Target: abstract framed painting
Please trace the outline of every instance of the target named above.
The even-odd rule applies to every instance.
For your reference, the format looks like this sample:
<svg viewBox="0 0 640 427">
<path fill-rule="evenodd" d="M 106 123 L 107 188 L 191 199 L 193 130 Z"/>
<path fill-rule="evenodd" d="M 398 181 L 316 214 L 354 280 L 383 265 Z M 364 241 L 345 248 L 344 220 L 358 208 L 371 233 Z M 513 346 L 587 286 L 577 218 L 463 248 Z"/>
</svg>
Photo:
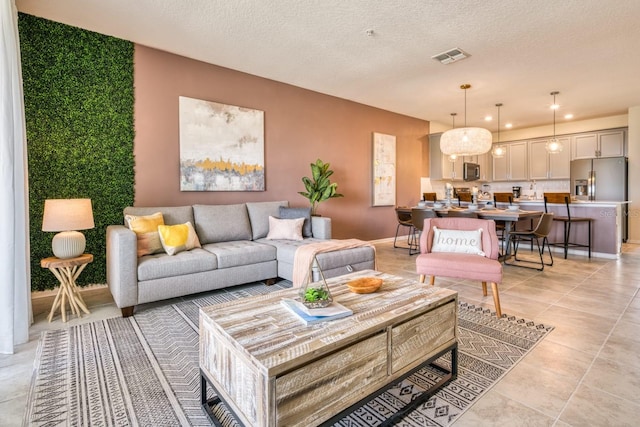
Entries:
<svg viewBox="0 0 640 427">
<path fill-rule="evenodd" d="M 372 167 L 373 173 L 373 177 L 372 206 L 394 206 L 396 202 L 396 136 L 389 135 L 373 132 L 373 163 Z"/>
<path fill-rule="evenodd" d="M 180 191 L 265 191 L 264 142 L 264 111 L 180 96 L 179 101 L 180 145 Z"/>
</svg>

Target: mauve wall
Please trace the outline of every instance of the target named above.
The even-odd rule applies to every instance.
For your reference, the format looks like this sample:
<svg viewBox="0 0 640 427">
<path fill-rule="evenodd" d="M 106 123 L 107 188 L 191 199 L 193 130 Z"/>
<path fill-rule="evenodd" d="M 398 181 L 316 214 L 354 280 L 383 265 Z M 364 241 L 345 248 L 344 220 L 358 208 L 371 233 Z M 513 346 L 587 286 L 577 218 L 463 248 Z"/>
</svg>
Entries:
<svg viewBox="0 0 640 427">
<path fill-rule="evenodd" d="M 346 196 L 321 203 L 318 212 L 333 219 L 333 238 L 356 238 L 372 240 L 393 236 L 396 228 L 394 207 L 371 207 L 371 182 L 372 132 L 395 135 L 397 139 L 397 204 L 410 205 L 417 203 L 420 196 L 420 176 L 429 176 L 422 166 L 427 164 L 429 123 L 424 121 L 205 63 L 142 46 L 136 44 L 134 57 L 135 111 L 135 206 L 173 206 L 193 204 L 224 204 L 254 201 L 288 200 L 291 206 L 308 206 L 308 201 L 296 192 L 305 190 L 300 177 L 311 175 L 309 164 L 318 158 L 330 163 L 333 170 L 332 182 L 337 182 L 339 191 Z M 179 188 L 179 95 L 265 111 L 265 152 L 266 192 L 181 192 Z"/>
</svg>

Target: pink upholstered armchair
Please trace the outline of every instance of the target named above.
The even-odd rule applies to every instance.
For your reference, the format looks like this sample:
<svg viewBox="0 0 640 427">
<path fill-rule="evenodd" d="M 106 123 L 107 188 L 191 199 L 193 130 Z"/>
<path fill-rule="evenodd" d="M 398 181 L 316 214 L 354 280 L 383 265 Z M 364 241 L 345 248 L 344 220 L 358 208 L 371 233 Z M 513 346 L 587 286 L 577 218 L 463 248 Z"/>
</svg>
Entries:
<svg viewBox="0 0 640 427">
<path fill-rule="evenodd" d="M 495 224 L 494 220 L 488 220 L 468 218 L 426 218 L 420 240 L 420 253 L 416 260 L 417 273 L 420 274 L 420 282 L 424 284 L 426 276 L 431 276 L 429 284 L 433 285 L 436 276 L 482 281 L 483 295 L 487 297 L 487 282 L 491 283 L 493 296 L 497 317 L 501 317 L 501 310 L 498 289 L 498 285 L 502 280 L 502 265 L 498 260 L 498 251 L 499 241 L 497 237 Z"/>
</svg>

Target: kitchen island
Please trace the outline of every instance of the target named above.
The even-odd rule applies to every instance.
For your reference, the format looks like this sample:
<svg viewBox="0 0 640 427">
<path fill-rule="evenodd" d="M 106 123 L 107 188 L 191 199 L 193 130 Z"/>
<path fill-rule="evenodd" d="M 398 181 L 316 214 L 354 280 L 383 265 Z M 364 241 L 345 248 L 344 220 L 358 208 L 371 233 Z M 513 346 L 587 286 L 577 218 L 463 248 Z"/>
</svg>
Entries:
<svg viewBox="0 0 640 427">
<path fill-rule="evenodd" d="M 574 201 L 569 205 L 571 216 L 580 217 L 589 217 L 593 219 L 592 226 L 592 256 L 613 259 L 618 258 L 621 253 L 623 238 L 623 226 L 625 211 L 624 206 L 630 202 L 602 201 Z M 570 238 L 572 242 L 588 244 L 588 223 L 573 223 L 571 229 L 571 234 Z M 539 210 L 544 211 L 544 200 L 518 200 L 514 201 L 525 210 Z M 550 243 L 563 241 L 563 224 L 555 222 L 548 238 Z M 554 204 L 548 203 L 548 211 L 560 216 L 566 216 L 566 206 L 562 204 Z M 570 248 L 568 253 L 587 255 L 587 248 Z M 526 229 L 530 224 L 518 224 L 517 229 Z M 558 252 L 562 248 L 553 248 Z"/>
</svg>

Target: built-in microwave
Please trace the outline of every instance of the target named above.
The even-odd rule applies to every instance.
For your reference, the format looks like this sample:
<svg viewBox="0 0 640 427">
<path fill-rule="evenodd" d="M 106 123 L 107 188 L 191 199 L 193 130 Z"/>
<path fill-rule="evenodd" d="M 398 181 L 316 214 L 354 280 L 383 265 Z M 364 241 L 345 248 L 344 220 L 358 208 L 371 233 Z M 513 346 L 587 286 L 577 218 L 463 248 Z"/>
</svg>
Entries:
<svg viewBox="0 0 640 427">
<path fill-rule="evenodd" d="M 480 179 L 480 164 L 465 162 L 463 165 L 463 177 L 464 181 L 474 181 Z"/>
</svg>

